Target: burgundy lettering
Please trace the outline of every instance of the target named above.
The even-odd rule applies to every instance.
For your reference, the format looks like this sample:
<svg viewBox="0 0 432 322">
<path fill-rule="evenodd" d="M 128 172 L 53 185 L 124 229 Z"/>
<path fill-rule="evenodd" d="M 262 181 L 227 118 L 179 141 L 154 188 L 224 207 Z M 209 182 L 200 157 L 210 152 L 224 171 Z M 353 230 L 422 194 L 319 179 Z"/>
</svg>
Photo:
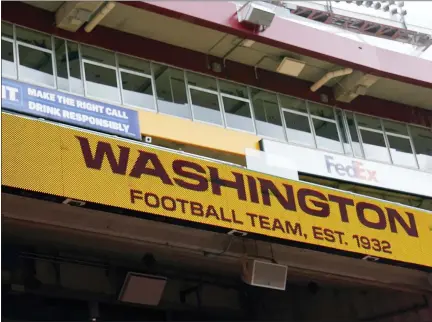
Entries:
<svg viewBox="0 0 432 322">
<path fill-rule="evenodd" d="M 153 176 L 158 177 L 162 180 L 162 182 L 169 185 L 173 185 L 168 175 L 158 157 L 156 154 L 143 151 L 139 151 L 140 153 L 130 174 L 131 177 L 140 178 L 144 174 Z M 153 169 L 147 167 L 148 161 L 153 165 Z"/>
<path fill-rule="evenodd" d="M 291 185 L 283 184 L 285 188 L 286 192 L 286 199 L 272 181 L 266 179 L 258 178 L 261 188 L 261 192 L 264 204 L 271 207 L 270 194 L 274 195 L 283 208 L 287 210 L 295 211 L 296 207 L 293 188 Z"/>
<path fill-rule="evenodd" d="M 356 206 L 357 215 L 360 222 L 365 226 L 369 228 L 380 230 L 384 230 L 386 227 L 386 220 L 385 215 L 382 209 L 379 207 L 373 204 L 365 202 L 359 202 Z M 377 215 L 378 221 L 374 222 L 368 219 L 366 215 L 366 210 L 369 214 L 373 213 Z"/>
<path fill-rule="evenodd" d="M 330 210 L 329 206 L 327 202 L 322 202 L 315 200 L 311 199 L 310 201 L 314 206 L 318 208 L 318 209 L 311 208 L 307 203 L 307 197 L 311 196 L 323 201 L 327 201 L 325 195 L 317 191 L 309 189 L 302 188 L 297 192 L 298 198 L 298 202 L 301 209 L 305 212 L 311 215 L 319 217 L 328 217 L 330 214 Z"/>
<path fill-rule="evenodd" d="M 347 207 L 348 206 L 354 206 L 354 201 L 351 199 L 338 196 L 329 194 L 328 196 L 329 200 L 329 201 L 337 203 L 339 208 L 340 215 L 343 222 L 349 222 Z"/>
<path fill-rule="evenodd" d="M 142 193 L 142 191 L 138 190 L 130 189 L 130 199 L 131 203 L 135 203 L 135 201 L 136 199 L 141 200 L 143 200 Z"/>
<path fill-rule="evenodd" d="M 398 233 L 397 232 L 396 222 L 398 222 L 408 235 L 414 237 L 419 237 L 419 236 L 414 216 L 412 213 L 406 212 L 407 218 L 408 216 L 409 223 L 406 222 L 402 217 L 400 213 L 399 213 L 394 209 L 390 208 L 386 208 L 388 217 L 390 230 L 394 233 Z"/>
<path fill-rule="evenodd" d="M 103 161 L 106 157 L 113 173 L 120 174 L 126 174 L 127 167 L 129 158 L 130 149 L 119 145 L 118 147 L 120 151 L 118 162 L 112 149 L 112 147 L 110 143 L 99 141 L 97 142 L 96 149 L 94 156 L 92 154 L 89 142 L 87 138 L 76 136 L 80 144 L 85 163 L 88 168 L 100 170 L 102 166 Z"/>
<path fill-rule="evenodd" d="M 233 181 L 222 179 L 219 176 L 218 169 L 213 167 L 208 167 L 210 171 L 211 184 L 212 188 L 213 194 L 217 195 L 221 195 L 221 187 L 225 187 L 232 188 L 237 190 L 238 198 L 241 200 L 247 200 L 245 188 L 244 179 L 242 174 L 236 172 L 232 172 L 236 180 Z"/>
<path fill-rule="evenodd" d="M 145 193 L 144 198 L 144 202 L 145 202 L 147 206 L 154 208 L 158 208 L 160 206 L 160 202 L 158 197 L 156 194 L 150 193 Z"/>
<path fill-rule="evenodd" d="M 192 215 L 199 216 L 203 217 L 204 215 L 203 208 L 202 204 L 201 204 L 197 202 L 192 202 L 191 200 L 190 204 L 191 210 Z"/>
<path fill-rule="evenodd" d="M 191 169 L 199 173 L 205 174 L 206 172 L 204 168 L 197 164 L 192 162 L 181 160 L 174 160 L 172 166 L 173 170 L 176 174 L 185 178 L 190 179 L 196 181 L 196 183 L 191 183 L 184 180 L 178 178 L 174 178 L 173 181 L 179 186 L 183 188 L 195 191 L 206 191 L 208 188 L 208 179 L 204 176 L 200 175 L 196 173 L 185 170 L 185 168 Z"/>
<path fill-rule="evenodd" d="M 249 188 L 251 202 L 255 203 L 259 203 L 259 201 L 257 185 L 255 178 L 249 175 L 247 175 L 247 179 Z"/>
</svg>

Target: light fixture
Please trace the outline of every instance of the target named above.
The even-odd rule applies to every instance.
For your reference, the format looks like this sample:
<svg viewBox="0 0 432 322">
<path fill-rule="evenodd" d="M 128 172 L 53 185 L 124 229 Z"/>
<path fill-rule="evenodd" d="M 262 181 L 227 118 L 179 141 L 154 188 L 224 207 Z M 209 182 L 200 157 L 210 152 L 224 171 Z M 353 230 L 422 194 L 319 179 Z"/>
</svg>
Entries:
<svg viewBox="0 0 432 322">
<path fill-rule="evenodd" d="M 404 5 L 404 1 L 399 1 L 397 5 L 398 5 L 398 7 L 402 8 Z"/>
<path fill-rule="evenodd" d="M 397 8 L 394 8 L 390 10 L 391 15 L 394 15 L 398 13 L 398 12 Z"/>
<path fill-rule="evenodd" d="M 243 47 L 245 47 L 249 48 L 256 43 L 254 42 L 256 41 L 249 39 L 244 39 L 241 43 L 240 45 Z"/>
<path fill-rule="evenodd" d="M 357 6 L 362 6 L 363 2 L 364 1 L 356 1 Z"/>
<path fill-rule="evenodd" d="M 86 204 L 86 202 L 79 200 L 72 199 L 68 198 L 66 198 L 62 203 L 66 205 L 74 206 L 79 207 L 85 206 Z"/>
<path fill-rule="evenodd" d="M 305 66 L 305 63 L 301 61 L 286 57 L 282 60 L 282 61 L 277 68 L 277 72 L 283 74 L 296 77 L 299 75 Z"/>
<path fill-rule="evenodd" d="M 370 7 L 373 5 L 373 1 L 365 1 L 365 7 L 369 8 Z"/>
<path fill-rule="evenodd" d="M 390 10 L 390 6 L 387 4 L 383 7 L 382 6 L 382 10 L 385 12 L 388 12 Z"/>
<path fill-rule="evenodd" d="M 373 5 L 373 7 L 375 10 L 379 10 L 381 7 L 381 3 L 377 2 Z"/>
<path fill-rule="evenodd" d="M 403 16 L 407 15 L 407 10 L 403 9 L 402 10 L 401 9 L 399 13 L 402 17 Z"/>
</svg>

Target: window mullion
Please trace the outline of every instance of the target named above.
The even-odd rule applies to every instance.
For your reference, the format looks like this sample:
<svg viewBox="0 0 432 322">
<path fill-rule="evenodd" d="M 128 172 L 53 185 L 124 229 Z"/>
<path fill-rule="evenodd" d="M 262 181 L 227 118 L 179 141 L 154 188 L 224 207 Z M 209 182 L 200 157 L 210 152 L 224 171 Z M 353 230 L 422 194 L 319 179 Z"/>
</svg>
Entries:
<svg viewBox="0 0 432 322">
<path fill-rule="evenodd" d="M 41 51 L 46 53 L 53 54 L 54 50 L 52 50 L 44 48 L 30 44 L 29 44 L 25 42 L 20 41 L 16 41 L 16 43 L 20 46 L 26 47 L 31 49 Z M 51 38 L 52 40 L 52 37 Z"/>
<path fill-rule="evenodd" d="M 384 126 L 383 120 L 379 118 L 381 126 L 384 139 L 387 149 L 389 157 L 390 163 L 393 164 L 394 164 L 390 149 L 391 149 L 390 146 L 389 142 Z"/>
<path fill-rule="evenodd" d="M 350 145 L 353 157 L 357 157 L 354 148 L 353 141 L 347 118 L 346 112 L 341 110 L 342 114 L 342 118 L 343 126 L 345 127 L 345 131 L 347 136 L 349 145 Z M 355 123 L 354 126 L 355 128 Z M 360 141 L 359 144 L 360 146 Z"/>
<path fill-rule="evenodd" d="M 118 68 L 115 66 L 110 65 L 98 62 L 93 61 L 88 59 L 82 58 L 83 64 L 90 64 L 96 66 L 113 70 L 117 72 Z"/>
<path fill-rule="evenodd" d="M 314 141 L 314 145 L 315 149 L 318 149 L 318 147 L 316 135 L 314 126 L 312 118 L 310 113 L 308 101 L 305 101 L 307 113 L 307 116 L 311 131 L 312 136 Z"/>
<path fill-rule="evenodd" d="M 224 93 L 221 92 L 221 96 L 224 97 L 233 99 L 241 101 L 250 103 L 250 100 L 246 98 L 236 96 Z"/>
<path fill-rule="evenodd" d="M 191 113 L 191 117 L 193 121 L 195 119 L 194 114 L 194 112 L 192 100 L 190 89 L 188 82 L 188 79 L 186 70 L 183 70 L 184 79 L 185 85 L 186 95 L 189 106 Z M 173 97 L 174 97 L 174 92 L 173 95 L 172 93 Z"/>
<path fill-rule="evenodd" d="M 357 118 L 355 113 L 352 113 L 353 117 L 355 129 L 357 132 L 360 148 L 362 156 L 362 158 L 366 159 L 366 156 L 363 144 L 363 142 L 360 129 L 358 125 Z"/>
<path fill-rule="evenodd" d="M 338 135 L 340 144 L 341 144 L 342 152 L 343 153 L 345 154 L 345 149 L 343 140 L 341 131 L 338 120 L 336 112 L 336 108 L 334 106 L 333 109 L 333 113 L 335 118 L 335 122 Z"/>
<path fill-rule="evenodd" d="M 19 56 L 19 52 L 18 43 L 16 39 L 16 26 L 17 25 L 13 24 L 13 28 L 14 46 L 14 50 L 16 57 L 15 62 L 17 74 L 17 78 L 19 81 L 20 77 L 20 71 L 19 64 L 20 66 Z"/>
<path fill-rule="evenodd" d="M 56 55 L 54 37 L 52 36 L 50 37 L 51 41 L 51 45 L 53 50 L 52 49 L 51 59 L 53 71 L 54 83 L 54 88 L 57 89 L 58 89 L 57 78 L 57 66 L 56 62 L 57 62 L 55 55 Z"/>
<path fill-rule="evenodd" d="M 407 131 L 409 136 L 409 140 L 416 164 L 417 168 L 420 169 L 420 164 L 418 160 L 416 151 L 415 147 L 414 142 L 411 131 L 410 126 L 409 127 L 407 123 L 406 125 Z"/>
<path fill-rule="evenodd" d="M 119 67 L 118 56 L 116 52 L 114 53 L 115 65 L 116 65 L 115 67 L 117 83 L 117 87 L 119 92 L 120 98 L 119 96 L 121 104 L 126 105 L 123 98 L 123 85 L 121 75 L 121 71 Z"/>
<path fill-rule="evenodd" d="M 257 134 L 257 130 L 255 122 L 255 115 L 254 110 L 252 104 L 252 95 L 251 90 L 249 86 L 246 87 L 249 103 L 249 108 L 252 122 L 253 126 L 253 133 Z"/>
<path fill-rule="evenodd" d="M 79 43 L 77 44 L 79 60 L 80 71 L 80 75 L 82 88 L 84 92 L 84 95 L 87 96 L 87 88 L 85 78 L 85 73 L 84 62 L 82 56 L 82 51 L 81 44 Z"/>
<path fill-rule="evenodd" d="M 219 109 L 221 114 L 222 126 L 227 127 L 228 127 L 228 125 L 226 117 L 224 105 L 222 96 L 221 95 L 219 80 L 216 77 L 217 95 L 219 105 Z"/>
<path fill-rule="evenodd" d="M 66 66 L 67 70 L 68 84 L 68 91 L 71 92 L 72 92 L 71 87 L 70 67 L 69 60 L 68 41 L 68 40 L 63 39 L 65 47 Z"/>
<path fill-rule="evenodd" d="M 152 91 L 154 100 L 154 104 L 156 113 L 159 112 L 158 102 L 157 95 L 156 83 L 156 79 L 153 67 L 153 64 L 150 60 L 150 78 Z M 173 96 L 173 102 L 174 100 L 174 94 Z M 142 76 L 143 78 L 143 75 L 139 75 Z"/>
</svg>

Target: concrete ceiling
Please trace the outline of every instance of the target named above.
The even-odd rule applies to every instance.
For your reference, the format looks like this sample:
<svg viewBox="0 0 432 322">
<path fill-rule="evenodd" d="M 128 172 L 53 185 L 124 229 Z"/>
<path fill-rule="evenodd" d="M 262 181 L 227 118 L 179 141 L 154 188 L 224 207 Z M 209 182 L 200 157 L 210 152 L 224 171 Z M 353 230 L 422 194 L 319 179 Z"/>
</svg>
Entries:
<svg viewBox="0 0 432 322">
<path fill-rule="evenodd" d="M 200 52 L 209 54 L 248 65 L 257 66 L 263 69 L 274 71 L 283 57 L 290 57 L 305 62 L 306 66 L 297 78 L 311 82 L 316 82 L 329 71 L 334 71 L 344 67 L 327 62 L 259 43 L 255 43 L 250 48 L 238 46 L 242 39 L 235 36 L 211 29 L 198 26 L 189 22 L 176 19 L 117 3 L 113 10 L 101 21 L 100 25 L 148 38 Z M 367 95 L 382 99 L 432 110 L 432 89 L 425 88 L 389 79 L 380 78 L 377 82 L 368 89 Z M 27 4 L 54 12 L 64 3 L 60 1 L 27 1 Z M 341 80 L 342 76 L 329 81 L 326 85 L 332 87 Z"/>
<path fill-rule="evenodd" d="M 145 253 L 151 252 L 162 263 L 175 265 L 185 269 L 202 270 L 229 277 L 238 277 L 241 269 L 241 260 L 246 252 L 250 258 L 273 257 L 279 263 L 289 266 L 289 281 L 296 284 L 302 284 L 312 280 L 330 285 L 364 285 L 417 292 L 432 292 L 432 285 L 427 284 L 427 273 L 410 269 L 365 261 L 358 259 L 298 248 L 269 243 L 240 238 L 235 238 L 222 234 L 120 215 L 2 193 L 2 216 L 3 232 L 10 238 L 37 245 L 51 245 L 73 253 L 85 248 L 101 258 L 122 258 L 126 260 L 139 261 Z"/>
</svg>

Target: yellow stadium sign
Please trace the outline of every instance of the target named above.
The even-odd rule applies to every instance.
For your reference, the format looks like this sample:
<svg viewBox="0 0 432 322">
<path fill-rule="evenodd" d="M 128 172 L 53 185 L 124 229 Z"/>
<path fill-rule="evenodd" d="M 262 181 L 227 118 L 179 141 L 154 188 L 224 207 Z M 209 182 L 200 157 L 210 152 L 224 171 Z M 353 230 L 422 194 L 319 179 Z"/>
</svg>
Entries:
<svg viewBox="0 0 432 322">
<path fill-rule="evenodd" d="M 2 175 L 3 185 L 50 194 L 162 216 L 261 235 L 375 257 L 432 267 L 432 213 L 392 203 L 305 183 L 283 179 L 223 164 L 177 154 L 118 139 L 101 136 L 15 116 L 3 114 L 3 150 Z"/>
</svg>

